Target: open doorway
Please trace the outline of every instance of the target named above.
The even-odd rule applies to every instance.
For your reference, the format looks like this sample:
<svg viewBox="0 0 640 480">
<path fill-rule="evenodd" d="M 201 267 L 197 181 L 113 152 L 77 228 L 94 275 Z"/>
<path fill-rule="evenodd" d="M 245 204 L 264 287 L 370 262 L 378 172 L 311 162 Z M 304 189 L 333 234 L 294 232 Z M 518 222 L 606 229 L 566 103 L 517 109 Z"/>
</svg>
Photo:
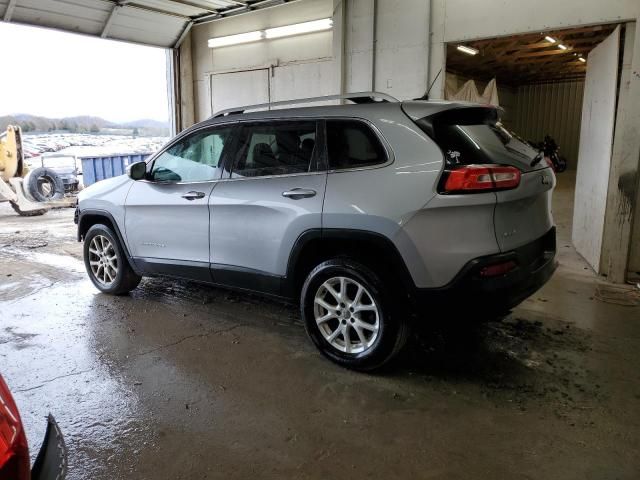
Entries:
<svg viewBox="0 0 640 480">
<path fill-rule="evenodd" d="M 624 40 L 624 25 L 608 24 L 485 39 L 461 43 L 455 42 L 447 45 L 445 99 L 472 100 L 476 94 L 478 100 L 497 104 L 503 108 L 502 121 L 504 126 L 538 148 L 556 152 L 555 165 L 558 181 L 554 209 L 559 241 L 566 244 L 572 242 L 580 254 L 597 273 L 600 269 L 600 251 L 603 233 L 609 171 Z"/>
<path fill-rule="evenodd" d="M 0 100 L 0 133 L 19 127 L 22 157 L 29 172 L 44 172 L 54 188 L 64 184 L 64 191 L 39 192 L 35 189 L 26 193 L 38 199 L 73 194 L 83 185 L 87 186 L 106 175 L 92 168 L 91 175 L 85 175 L 84 166 L 98 163 L 114 175 L 122 173 L 128 163 L 154 153 L 168 140 L 170 133 L 167 76 L 167 56 L 164 48 L 146 46 L 35 27 L 0 23 L 0 43 L 10 46 L 3 51 L 3 62 L 12 67 L 5 72 Z M 95 159 L 88 163 L 84 159 Z"/>
</svg>

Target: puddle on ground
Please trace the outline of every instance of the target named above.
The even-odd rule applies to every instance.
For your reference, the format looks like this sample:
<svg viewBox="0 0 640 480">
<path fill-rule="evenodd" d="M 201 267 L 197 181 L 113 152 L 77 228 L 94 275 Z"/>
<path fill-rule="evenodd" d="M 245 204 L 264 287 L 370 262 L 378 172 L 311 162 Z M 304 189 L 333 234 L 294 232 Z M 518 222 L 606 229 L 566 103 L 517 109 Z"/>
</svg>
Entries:
<svg viewBox="0 0 640 480">
<path fill-rule="evenodd" d="M 400 362 L 407 370 L 408 376 L 450 391 L 453 385 L 461 391 L 472 385 L 477 386 L 484 397 L 501 404 L 507 401 L 523 411 L 531 406 L 542 403 L 553 405 L 556 413 L 561 418 L 577 408 L 590 408 L 604 398 L 597 377 L 585 362 L 585 352 L 591 350 L 592 338 L 590 334 L 565 322 L 546 317 L 534 311 L 517 310 L 504 319 L 484 324 L 451 324 L 430 329 L 422 328 L 411 341 Z"/>
<path fill-rule="evenodd" d="M 126 460 L 131 465 L 131 448 L 154 448 L 155 438 L 150 430 L 151 420 L 141 406 L 133 384 L 123 377 L 122 373 L 103 361 L 95 346 L 95 329 L 91 327 L 97 318 L 106 314 L 95 307 L 95 298 L 101 296 L 87 280 L 47 288 L 47 295 L 34 295 L 21 299 L 19 303 L 0 301 L 0 308 L 4 312 L 0 318 L 0 362 L 2 373 L 10 387 L 19 406 L 27 434 L 33 460 L 44 437 L 46 425 L 45 416 L 51 412 L 61 427 L 69 453 L 69 479 L 109 478 L 109 468 Z M 54 259 L 51 264 L 57 264 L 58 258 L 48 256 L 40 258 Z M 30 371 L 27 376 L 22 371 L 28 366 Z"/>
<path fill-rule="evenodd" d="M 63 272 L 85 273 L 84 262 L 70 255 L 66 255 L 44 252 L 23 250 L 23 249 L 11 247 L 0 248 L 0 256 L 15 259 L 18 257 L 27 261 L 51 267 L 55 267 Z"/>
</svg>

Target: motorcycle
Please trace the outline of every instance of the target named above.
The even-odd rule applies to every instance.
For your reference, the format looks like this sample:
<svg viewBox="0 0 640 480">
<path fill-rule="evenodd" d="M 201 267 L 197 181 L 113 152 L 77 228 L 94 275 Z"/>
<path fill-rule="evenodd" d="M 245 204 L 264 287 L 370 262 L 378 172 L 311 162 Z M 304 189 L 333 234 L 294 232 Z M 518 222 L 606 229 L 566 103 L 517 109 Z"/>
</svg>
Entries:
<svg viewBox="0 0 640 480">
<path fill-rule="evenodd" d="M 566 171 L 567 165 L 566 158 L 559 155 L 560 148 L 552 137 L 548 135 L 545 135 L 544 140 L 537 143 L 531 142 L 532 146 L 542 152 L 545 160 L 549 166 L 553 168 L 554 172 L 559 173 Z"/>
</svg>

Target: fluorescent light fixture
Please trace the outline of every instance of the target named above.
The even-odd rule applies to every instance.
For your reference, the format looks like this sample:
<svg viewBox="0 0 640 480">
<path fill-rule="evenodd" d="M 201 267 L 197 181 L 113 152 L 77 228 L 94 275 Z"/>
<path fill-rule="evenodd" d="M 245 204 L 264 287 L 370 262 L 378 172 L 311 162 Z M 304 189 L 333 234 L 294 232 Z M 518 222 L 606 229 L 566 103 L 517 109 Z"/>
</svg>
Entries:
<svg viewBox="0 0 640 480">
<path fill-rule="evenodd" d="M 586 59 L 582 57 L 580 57 L 577 59 L 584 63 L 586 63 Z"/>
<path fill-rule="evenodd" d="M 556 43 L 556 39 L 550 36 L 545 36 L 545 40 L 546 40 L 551 43 Z"/>
<path fill-rule="evenodd" d="M 333 25 L 333 20 L 329 18 L 317 20 L 262 30 L 208 39 L 208 47 L 215 48 L 241 44 L 263 40 L 265 38 L 270 39 L 290 36 L 327 30 L 331 29 Z"/>
<path fill-rule="evenodd" d="M 562 44 L 559 44 L 558 47 L 563 50 L 567 50 L 568 48 L 568 47 Z"/>
<path fill-rule="evenodd" d="M 267 39 L 277 38 L 321 31 L 332 29 L 333 21 L 330 17 L 323 19 L 306 22 L 279 27 L 266 29 L 264 32 Z"/>
<path fill-rule="evenodd" d="M 458 45 L 457 47 L 457 51 L 458 50 L 469 55 L 475 55 L 480 52 L 479 51 L 479 50 L 474 48 L 462 45 Z"/>
<path fill-rule="evenodd" d="M 246 43 L 262 40 L 263 36 L 263 31 L 253 31 L 244 33 L 220 37 L 208 39 L 208 44 L 209 48 L 214 48 L 227 46 Z"/>
</svg>

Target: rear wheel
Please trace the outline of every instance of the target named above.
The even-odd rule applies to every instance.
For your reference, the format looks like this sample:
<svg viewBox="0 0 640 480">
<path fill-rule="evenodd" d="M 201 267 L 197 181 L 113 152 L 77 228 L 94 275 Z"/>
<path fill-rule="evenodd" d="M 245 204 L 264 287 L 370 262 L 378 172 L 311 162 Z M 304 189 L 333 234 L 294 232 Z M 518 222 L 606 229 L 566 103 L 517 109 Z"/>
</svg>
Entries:
<svg viewBox="0 0 640 480">
<path fill-rule="evenodd" d="M 301 293 L 301 305 L 302 315 L 308 335 L 324 356 L 343 366 L 359 370 L 371 370 L 380 367 L 393 358 L 405 344 L 408 334 L 408 322 L 404 311 L 395 300 L 376 273 L 359 263 L 345 259 L 335 259 L 324 262 L 316 267 L 307 277 Z"/>
<path fill-rule="evenodd" d="M 137 287 L 141 279 L 132 269 L 114 232 L 106 225 L 99 224 L 91 226 L 84 238 L 84 261 L 87 272 L 92 282 L 101 292 L 116 295 L 125 294 Z"/>
</svg>

